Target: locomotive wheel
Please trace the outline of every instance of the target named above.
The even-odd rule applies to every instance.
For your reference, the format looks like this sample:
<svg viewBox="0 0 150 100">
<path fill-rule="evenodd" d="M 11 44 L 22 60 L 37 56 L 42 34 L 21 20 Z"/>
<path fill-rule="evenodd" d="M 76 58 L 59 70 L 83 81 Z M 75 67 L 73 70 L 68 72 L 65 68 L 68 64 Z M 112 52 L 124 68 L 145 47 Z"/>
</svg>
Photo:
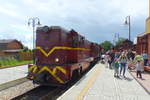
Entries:
<svg viewBox="0 0 150 100">
<path fill-rule="evenodd" d="M 80 67 L 79 71 L 79 75 L 80 74 L 84 73 L 82 71 L 82 67 Z"/>
<path fill-rule="evenodd" d="M 72 80 L 77 80 L 79 78 L 80 74 L 78 69 L 76 69 L 75 71 L 74 69 L 72 76 Z"/>
</svg>

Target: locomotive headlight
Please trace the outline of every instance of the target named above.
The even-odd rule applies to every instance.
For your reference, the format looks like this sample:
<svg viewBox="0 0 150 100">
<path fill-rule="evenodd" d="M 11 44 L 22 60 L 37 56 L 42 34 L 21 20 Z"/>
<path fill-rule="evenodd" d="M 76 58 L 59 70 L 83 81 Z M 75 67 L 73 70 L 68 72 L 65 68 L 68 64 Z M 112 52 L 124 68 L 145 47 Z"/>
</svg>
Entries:
<svg viewBox="0 0 150 100">
<path fill-rule="evenodd" d="M 55 58 L 55 62 L 59 62 L 59 59 L 57 58 Z"/>
</svg>

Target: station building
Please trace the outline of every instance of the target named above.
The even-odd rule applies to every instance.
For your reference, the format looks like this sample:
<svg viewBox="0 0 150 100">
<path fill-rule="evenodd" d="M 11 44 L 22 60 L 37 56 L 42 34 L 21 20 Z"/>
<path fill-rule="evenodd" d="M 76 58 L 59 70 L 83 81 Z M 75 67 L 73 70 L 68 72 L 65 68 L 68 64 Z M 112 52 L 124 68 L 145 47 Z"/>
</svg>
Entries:
<svg viewBox="0 0 150 100">
<path fill-rule="evenodd" d="M 137 50 L 136 50 L 138 54 L 140 54 L 144 52 L 145 50 L 148 54 L 149 56 L 150 54 L 150 0 L 149 1 L 149 16 L 146 20 L 146 29 L 144 30 L 147 30 L 143 33 L 138 35 L 137 38 Z M 150 60 L 150 55 L 149 57 L 149 62 Z"/>
</svg>

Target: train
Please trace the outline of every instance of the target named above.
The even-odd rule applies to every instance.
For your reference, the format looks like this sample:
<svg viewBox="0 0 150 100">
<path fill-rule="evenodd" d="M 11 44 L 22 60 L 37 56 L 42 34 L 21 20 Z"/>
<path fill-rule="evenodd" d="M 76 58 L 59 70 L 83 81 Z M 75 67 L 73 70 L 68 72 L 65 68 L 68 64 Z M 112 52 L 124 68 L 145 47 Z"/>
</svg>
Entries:
<svg viewBox="0 0 150 100">
<path fill-rule="evenodd" d="M 34 63 L 28 65 L 28 73 L 27 78 L 34 81 L 33 82 L 34 84 L 47 85 L 52 85 L 59 86 L 64 85 L 70 81 L 75 79 L 78 77 L 90 67 L 90 64 L 97 62 L 99 60 L 101 52 L 101 46 L 96 43 L 91 42 L 86 39 L 85 38 L 85 37 L 81 35 L 73 29 L 69 30 L 69 31 L 59 26 L 41 26 L 36 28 L 36 32 L 35 49 L 33 53 L 34 61 Z"/>
</svg>

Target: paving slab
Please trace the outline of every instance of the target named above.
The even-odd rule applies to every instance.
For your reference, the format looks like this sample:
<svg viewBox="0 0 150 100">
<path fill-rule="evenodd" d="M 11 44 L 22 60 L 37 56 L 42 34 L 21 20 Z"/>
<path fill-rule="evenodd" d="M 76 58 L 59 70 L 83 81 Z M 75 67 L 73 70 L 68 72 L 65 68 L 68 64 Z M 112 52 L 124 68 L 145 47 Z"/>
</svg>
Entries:
<svg viewBox="0 0 150 100">
<path fill-rule="evenodd" d="M 140 83 L 138 84 L 142 84 L 141 85 L 150 95 L 150 72 L 146 72 L 146 71 L 142 73 L 142 75 L 143 79 L 137 78 L 136 76 L 136 72 L 137 71 L 134 70 L 130 71 L 130 72 L 135 79 Z"/>
<path fill-rule="evenodd" d="M 127 70 L 126 74 L 126 78 L 125 78 L 121 76 L 120 78 L 116 78 L 113 76 L 114 70 L 107 68 L 103 65 L 101 64 L 97 64 L 77 83 L 73 86 L 61 96 L 56 100 L 150 100 L 150 96 L 141 86 L 132 76 Z"/>
</svg>

